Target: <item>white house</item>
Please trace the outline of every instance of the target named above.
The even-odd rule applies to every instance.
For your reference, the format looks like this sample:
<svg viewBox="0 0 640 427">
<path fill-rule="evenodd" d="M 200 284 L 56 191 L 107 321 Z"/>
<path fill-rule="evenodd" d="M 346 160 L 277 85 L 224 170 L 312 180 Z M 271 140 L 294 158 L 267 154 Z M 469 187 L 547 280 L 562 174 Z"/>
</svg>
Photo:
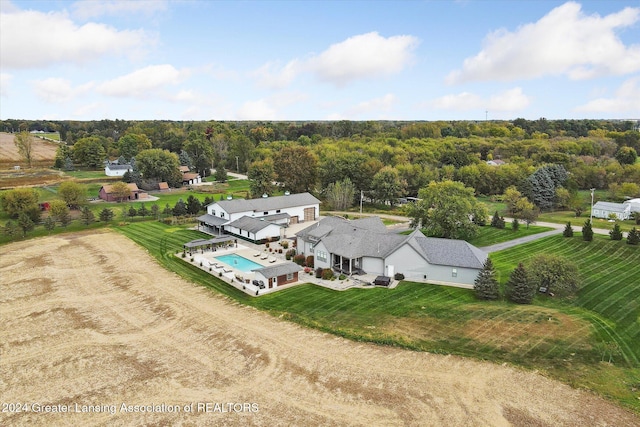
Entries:
<svg viewBox="0 0 640 427">
<path fill-rule="evenodd" d="M 592 216 L 597 218 L 601 218 L 608 219 L 612 214 L 616 216 L 618 220 L 626 220 L 630 218 L 631 212 L 631 203 L 616 203 L 599 201 L 592 207 Z"/>
<path fill-rule="evenodd" d="M 105 174 L 108 176 L 124 176 L 124 175 L 127 171 L 131 172 L 133 169 L 131 165 L 129 164 L 122 164 L 124 165 L 107 163 L 105 166 Z"/>
<path fill-rule="evenodd" d="M 283 196 L 265 197 L 254 199 L 231 199 L 223 200 L 212 203 L 207 206 L 207 214 L 197 218 L 205 231 L 217 233 L 225 232 L 236 235 L 244 239 L 255 241 L 271 238 L 280 238 L 283 233 L 282 228 L 292 224 L 316 220 L 319 215 L 319 205 L 320 201 L 309 193 L 300 193 L 298 194 L 287 194 Z"/>
<path fill-rule="evenodd" d="M 640 198 L 634 198 L 636 199 L 631 199 L 624 202 L 623 204 L 626 205 L 628 204 L 630 207 L 630 211 L 633 212 L 640 212 Z"/>
<path fill-rule="evenodd" d="M 306 255 L 314 255 L 314 267 L 330 268 L 346 274 L 370 274 L 394 277 L 395 273 L 401 273 L 407 280 L 445 284 L 472 286 L 487 257 L 486 253 L 465 241 L 425 237 L 418 229 L 409 235 L 401 235 L 388 231 L 380 219 L 376 217 L 371 217 L 352 221 L 336 217 L 328 217 L 297 233 L 297 251 Z"/>
</svg>

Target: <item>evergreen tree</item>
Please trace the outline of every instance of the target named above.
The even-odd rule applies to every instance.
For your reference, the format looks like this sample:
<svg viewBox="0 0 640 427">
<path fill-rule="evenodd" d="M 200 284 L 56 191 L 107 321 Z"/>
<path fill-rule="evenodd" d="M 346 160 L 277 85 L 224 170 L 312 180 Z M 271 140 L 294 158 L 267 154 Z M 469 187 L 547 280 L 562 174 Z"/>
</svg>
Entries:
<svg viewBox="0 0 640 427">
<path fill-rule="evenodd" d="M 142 217 L 145 217 L 149 215 L 150 213 L 149 209 L 147 209 L 145 204 L 143 203 L 141 203 L 141 205 L 137 212 L 138 215 Z"/>
<path fill-rule="evenodd" d="M 196 215 L 202 208 L 202 203 L 195 196 L 191 195 L 189 195 L 187 199 L 186 208 L 187 213 L 191 215 Z"/>
<path fill-rule="evenodd" d="M 586 220 L 584 225 L 582 229 L 583 240 L 586 241 L 592 241 L 593 239 L 593 234 L 592 225 L 590 220 Z"/>
<path fill-rule="evenodd" d="M 504 217 L 501 217 L 498 213 L 498 211 L 495 211 L 491 221 L 491 227 L 492 227 L 500 229 L 504 229 L 505 227 L 505 222 Z"/>
<path fill-rule="evenodd" d="M 44 227 L 47 231 L 51 232 L 55 227 L 55 221 L 53 217 L 52 216 L 48 216 L 44 221 Z"/>
<path fill-rule="evenodd" d="M 111 221 L 113 219 L 114 215 L 113 211 L 111 209 L 107 208 L 103 208 L 99 215 L 100 221 L 107 222 Z"/>
<path fill-rule="evenodd" d="M 167 203 L 162 213 L 165 215 L 169 215 L 167 216 L 173 215 L 173 211 L 169 204 Z"/>
<path fill-rule="evenodd" d="M 151 207 L 151 214 L 154 218 L 159 219 L 159 207 L 158 205 L 154 203 Z"/>
<path fill-rule="evenodd" d="M 512 272 L 508 281 L 505 285 L 505 291 L 506 295 L 510 301 L 520 304 L 529 304 L 532 302 L 536 292 L 535 285 L 529 281 L 526 270 L 523 264 L 519 263 L 517 267 Z"/>
<path fill-rule="evenodd" d="M 634 226 L 629 232 L 627 238 L 627 244 L 632 245 L 638 245 L 640 242 L 640 231 L 638 231 Z"/>
<path fill-rule="evenodd" d="M 563 236 L 568 238 L 573 237 L 573 230 L 571 224 L 571 222 L 567 222 L 565 228 L 563 232 Z"/>
<path fill-rule="evenodd" d="M 193 162 L 190 155 L 184 150 L 181 150 L 181 151 L 179 155 L 179 159 L 180 165 L 187 166 L 191 171 L 193 168 Z"/>
<path fill-rule="evenodd" d="M 514 218 L 512 222 L 512 230 L 515 232 L 517 232 L 519 228 L 519 222 L 517 218 Z"/>
<path fill-rule="evenodd" d="M 62 227 L 66 228 L 71 222 L 71 216 L 69 211 L 68 209 L 60 212 L 57 218 L 60 223 Z"/>
<path fill-rule="evenodd" d="M 69 171 L 75 170 L 74 169 L 74 165 L 72 160 L 71 157 L 67 156 L 64 161 L 64 170 Z"/>
<path fill-rule="evenodd" d="M 84 206 L 81 211 L 81 213 L 82 223 L 87 226 L 94 222 L 95 221 L 95 217 L 93 213 L 88 206 Z"/>
<path fill-rule="evenodd" d="M 487 258 L 482 269 L 475 280 L 474 287 L 477 299 L 490 300 L 495 300 L 499 298 L 499 290 L 498 283 L 495 276 L 495 270 L 492 262 L 490 258 Z"/>
<path fill-rule="evenodd" d="M 130 205 L 128 212 L 128 216 L 131 217 L 135 217 L 138 213 L 137 209 L 135 207 L 131 206 Z"/>
<path fill-rule="evenodd" d="M 176 203 L 172 211 L 174 216 L 183 216 L 187 214 L 187 209 L 185 204 L 183 200 L 179 199 Z"/>
<path fill-rule="evenodd" d="M 614 227 L 613 228 L 609 233 L 611 240 L 622 240 L 623 234 L 622 236 L 622 232 L 618 223 L 615 223 Z"/>
</svg>

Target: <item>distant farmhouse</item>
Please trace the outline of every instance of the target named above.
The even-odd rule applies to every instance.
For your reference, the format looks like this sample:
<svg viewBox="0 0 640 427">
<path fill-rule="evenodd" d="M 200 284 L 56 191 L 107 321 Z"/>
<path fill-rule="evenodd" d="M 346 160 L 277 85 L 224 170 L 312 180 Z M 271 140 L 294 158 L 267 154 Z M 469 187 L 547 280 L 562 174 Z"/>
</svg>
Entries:
<svg viewBox="0 0 640 427">
<path fill-rule="evenodd" d="M 632 204 L 627 202 L 623 203 L 616 203 L 599 201 L 592 207 L 592 216 L 598 218 L 602 218 L 607 219 L 614 215 L 619 220 L 626 220 L 630 218 L 631 214 L 631 208 Z"/>
<path fill-rule="evenodd" d="M 314 256 L 314 267 L 331 268 L 346 274 L 370 274 L 387 276 L 393 278 L 396 273 L 402 273 L 406 280 L 454 285 L 472 286 L 487 257 L 486 253 L 465 241 L 426 237 L 417 229 L 409 235 L 401 235 L 388 231 L 378 216 L 354 220 L 348 220 L 338 217 L 328 217 L 297 233 L 297 252 Z"/>
<path fill-rule="evenodd" d="M 207 214 L 199 217 L 200 229 L 215 234 L 228 233 L 252 242 L 262 242 L 270 239 L 283 237 L 286 226 L 307 221 L 313 221 L 318 218 L 320 201 L 309 193 L 300 193 L 298 194 L 287 194 L 283 196 L 265 197 L 254 199 L 231 199 L 223 200 L 207 205 Z"/>
<path fill-rule="evenodd" d="M 128 164 L 121 164 L 108 162 L 105 166 L 105 174 L 112 177 L 117 176 L 123 176 L 127 172 L 131 172 L 133 169 L 132 165 Z"/>
<path fill-rule="evenodd" d="M 99 198 L 106 201 L 110 202 L 127 201 L 145 199 L 148 197 L 147 193 L 139 189 L 135 183 L 129 183 L 126 185 L 130 188 L 130 193 L 127 197 L 123 199 L 119 199 L 115 196 L 112 185 L 105 185 L 100 188 L 99 193 Z"/>
</svg>

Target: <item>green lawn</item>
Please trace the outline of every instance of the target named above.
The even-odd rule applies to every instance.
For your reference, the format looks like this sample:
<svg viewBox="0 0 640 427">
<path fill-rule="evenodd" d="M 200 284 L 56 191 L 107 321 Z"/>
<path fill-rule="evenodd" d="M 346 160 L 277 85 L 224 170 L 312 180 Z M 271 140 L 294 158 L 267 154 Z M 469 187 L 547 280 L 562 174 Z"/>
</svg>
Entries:
<svg viewBox="0 0 640 427">
<path fill-rule="evenodd" d="M 567 239 L 555 236 L 493 254 L 500 278 L 504 282 L 517 262 L 542 252 L 563 254 L 578 263 L 585 278 L 585 284 L 576 300 L 566 301 L 538 297 L 535 305 L 523 306 L 502 301 L 478 302 L 471 290 L 407 282 L 402 283 L 395 289 L 352 289 L 341 293 L 312 285 L 302 285 L 258 298 L 251 298 L 206 273 L 172 256 L 184 242 L 203 236 L 197 232 L 153 222 L 131 224 L 117 229 L 149 250 L 162 265 L 190 280 L 213 289 L 238 301 L 301 324 L 352 339 L 439 353 L 448 353 L 514 364 L 543 371 L 576 387 L 588 388 L 623 403 L 639 412 L 640 406 L 632 388 L 640 385 L 640 330 L 639 317 L 640 248 L 599 238 L 588 244 L 579 238 Z"/>
<path fill-rule="evenodd" d="M 514 232 L 511 228 L 511 224 L 507 222 L 505 229 L 499 229 L 489 226 L 480 227 L 479 235 L 468 242 L 478 247 L 489 246 L 495 244 L 504 242 L 518 238 L 540 233 L 551 230 L 553 228 L 530 225 L 527 229 L 526 224 L 520 224 L 519 230 Z"/>
</svg>

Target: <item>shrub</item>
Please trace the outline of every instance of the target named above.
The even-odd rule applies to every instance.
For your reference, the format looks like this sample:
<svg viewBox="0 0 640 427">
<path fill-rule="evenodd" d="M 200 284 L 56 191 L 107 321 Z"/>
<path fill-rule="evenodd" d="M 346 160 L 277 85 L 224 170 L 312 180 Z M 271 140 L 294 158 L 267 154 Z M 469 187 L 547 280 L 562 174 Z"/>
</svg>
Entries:
<svg viewBox="0 0 640 427">
<path fill-rule="evenodd" d="M 299 255 L 295 255 L 293 258 L 293 262 L 294 262 L 299 265 L 302 266 L 304 265 L 305 259 L 304 255 L 300 254 Z"/>
<path fill-rule="evenodd" d="M 567 222 L 565 228 L 563 232 L 563 236 L 569 238 L 573 237 L 573 230 L 570 222 Z"/>
<path fill-rule="evenodd" d="M 405 279 L 405 276 L 401 273 L 395 273 L 394 278 L 395 280 L 400 281 Z"/>
<path fill-rule="evenodd" d="M 182 258 L 186 258 L 186 254 L 184 251 L 182 254 Z"/>
<path fill-rule="evenodd" d="M 587 221 L 586 220 L 582 229 L 583 240 L 586 241 L 592 241 L 593 239 L 593 232 L 591 222 L 592 221 L 588 220 Z"/>
<path fill-rule="evenodd" d="M 201 260 L 200 262 L 200 267 L 204 266 L 203 265 L 203 263 Z"/>
<path fill-rule="evenodd" d="M 614 228 L 609 232 L 611 240 L 622 240 L 623 235 L 621 230 L 619 224 L 615 223 Z"/>
<path fill-rule="evenodd" d="M 311 273 L 312 269 L 313 268 L 307 267 L 305 267 L 304 270 L 305 273 Z"/>
<path fill-rule="evenodd" d="M 265 243 L 265 247 L 269 248 L 270 244 L 271 243 L 267 242 Z"/>
<path fill-rule="evenodd" d="M 339 280 L 345 280 L 347 276 L 344 274 L 340 274 L 339 276 Z"/>
<path fill-rule="evenodd" d="M 315 276 L 316 278 L 320 278 L 322 277 L 323 269 L 319 267 L 315 270 Z"/>
<path fill-rule="evenodd" d="M 282 241 L 281 244 L 282 248 L 287 249 L 289 245 L 288 241 Z"/>
<path fill-rule="evenodd" d="M 296 251 L 295 249 L 291 249 L 287 251 L 285 255 L 286 259 L 286 260 L 290 260 L 296 255 Z"/>
<path fill-rule="evenodd" d="M 334 276 L 334 274 L 332 270 L 328 268 L 322 270 L 322 279 L 327 280 L 331 280 Z"/>
<path fill-rule="evenodd" d="M 283 249 L 278 249 L 278 253 L 281 254 L 283 253 Z"/>
<path fill-rule="evenodd" d="M 314 266 L 314 259 L 313 255 L 310 255 L 306 257 L 305 262 L 306 266 L 313 268 Z"/>
</svg>

